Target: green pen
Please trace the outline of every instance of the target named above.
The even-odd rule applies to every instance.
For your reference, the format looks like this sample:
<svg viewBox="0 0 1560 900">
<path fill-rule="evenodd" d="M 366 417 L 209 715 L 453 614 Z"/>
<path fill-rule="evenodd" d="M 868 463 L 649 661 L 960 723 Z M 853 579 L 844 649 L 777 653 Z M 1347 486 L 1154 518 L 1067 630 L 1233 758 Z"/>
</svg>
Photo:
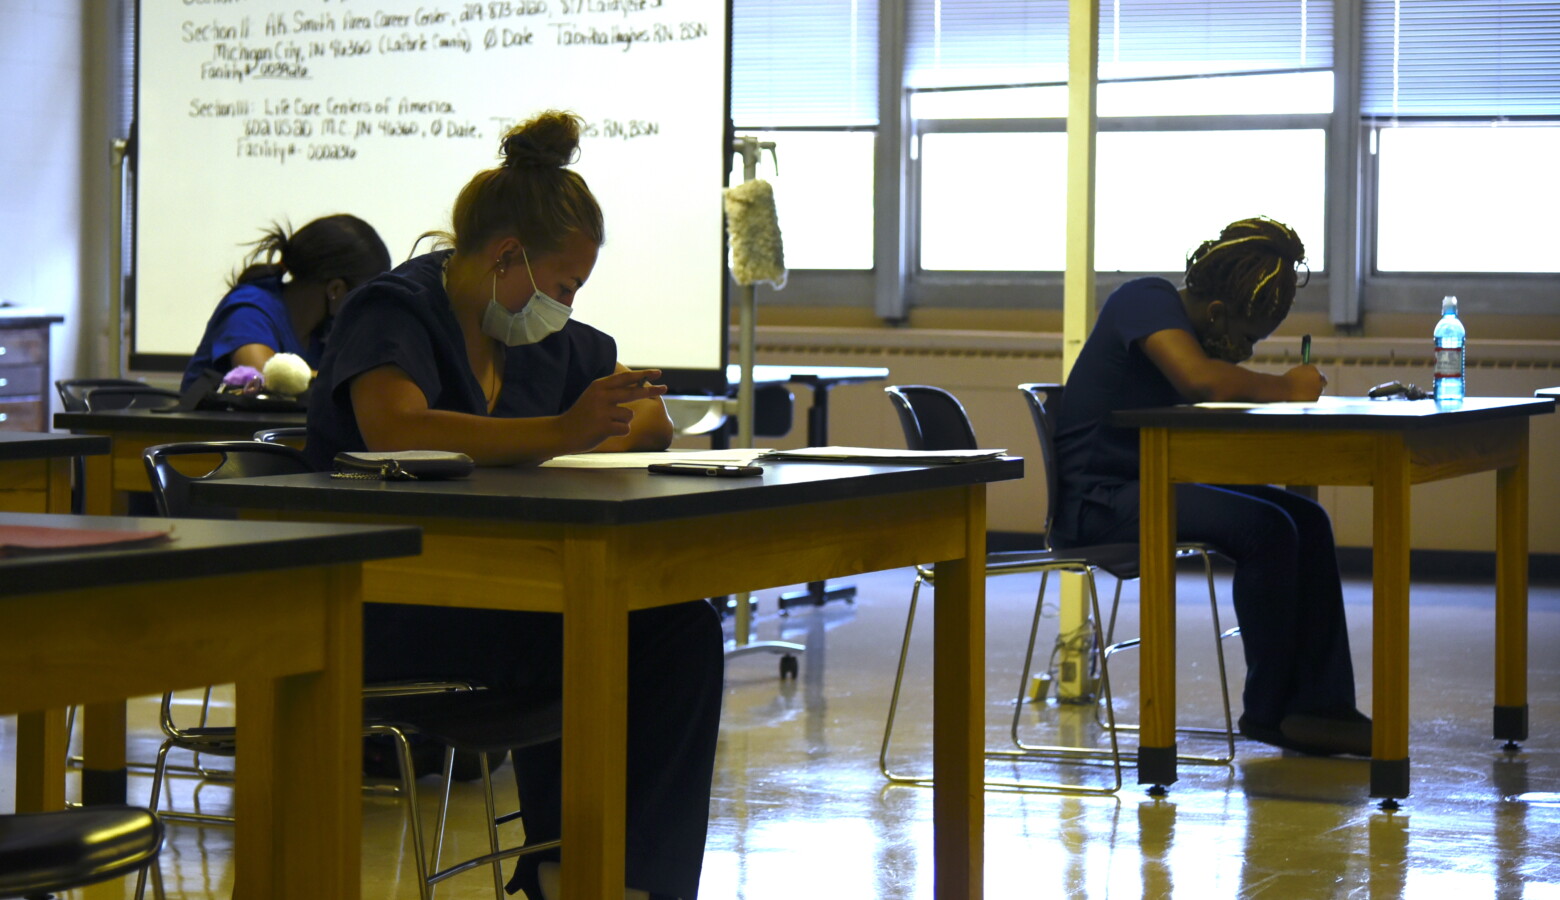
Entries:
<svg viewBox="0 0 1560 900">
<path fill-rule="evenodd" d="M 1302 336 L 1301 343 L 1301 350 L 1302 364 L 1310 364 L 1311 360 L 1311 335 L 1308 333 Z"/>
</svg>

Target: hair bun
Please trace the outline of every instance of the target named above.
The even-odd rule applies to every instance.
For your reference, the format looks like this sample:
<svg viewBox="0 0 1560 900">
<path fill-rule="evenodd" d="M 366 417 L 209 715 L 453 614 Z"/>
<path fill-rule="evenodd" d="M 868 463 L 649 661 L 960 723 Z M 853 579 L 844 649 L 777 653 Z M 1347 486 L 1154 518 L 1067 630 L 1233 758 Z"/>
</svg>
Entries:
<svg viewBox="0 0 1560 900">
<path fill-rule="evenodd" d="M 562 168 L 574 162 L 577 156 L 583 121 L 574 114 L 550 109 L 512 128 L 502 139 L 501 148 L 505 168 Z"/>
</svg>

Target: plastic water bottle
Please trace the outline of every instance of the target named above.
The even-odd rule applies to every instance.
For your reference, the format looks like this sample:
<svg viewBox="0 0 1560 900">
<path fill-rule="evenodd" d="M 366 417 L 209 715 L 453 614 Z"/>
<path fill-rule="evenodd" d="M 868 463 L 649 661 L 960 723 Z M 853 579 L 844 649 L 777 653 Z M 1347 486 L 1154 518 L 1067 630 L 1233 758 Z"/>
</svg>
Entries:
<svg viewBox="0 0 1560 900">
<path fill-rule="evenodd" d="M 1456 296 L 1445 296 L 1442 301 L 1442 315 L 1433 332 L 1434 346 L 1434 398 L 1438 401 L 1462 401 L 1465 395 L 1465 328 L 1458 317 Z"/>
</svg>

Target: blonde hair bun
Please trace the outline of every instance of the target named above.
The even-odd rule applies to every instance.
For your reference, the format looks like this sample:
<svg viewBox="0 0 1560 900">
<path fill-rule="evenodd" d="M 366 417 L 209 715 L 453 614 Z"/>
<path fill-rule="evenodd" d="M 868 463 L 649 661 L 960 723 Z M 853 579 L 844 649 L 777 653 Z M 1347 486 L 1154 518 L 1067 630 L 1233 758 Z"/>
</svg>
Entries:
<svg viewBox="0 0 1560 900">
<path fill-rule="evenodd" d="M 570 165 L 577 159 L 584 120 L 575 114 L 556 110 L 548 110 L 510 129 L 502 139 L 501 146 L 505 168 L 560 168 Z"/>
</svg>

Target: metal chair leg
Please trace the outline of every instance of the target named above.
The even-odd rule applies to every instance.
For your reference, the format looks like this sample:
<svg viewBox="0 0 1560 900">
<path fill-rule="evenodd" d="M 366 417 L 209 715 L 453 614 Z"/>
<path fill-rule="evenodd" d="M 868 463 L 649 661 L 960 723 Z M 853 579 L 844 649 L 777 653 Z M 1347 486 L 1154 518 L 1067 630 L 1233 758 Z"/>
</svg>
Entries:
<svg viewBox="0 0 1560 900">
<path fill-rule="evenodd" d="M 985 779 L 987 787 L 1003 789 L 1047 791 L 1102 795 L 1114 794 L 1120 790 L 1122 783 L 1119 746 L 1113 728 L 1109 732 L 1111 751 L 1096 751 L 1091 754 L 1079 753 L 1076 748 L 1037 748 L 1038 752 L 1026 751 L 985 750 L 987 759 L 1088 762 L 1111 761 L 1114 774 L 1113 787 L 1092 788 L 1073 784 L 1037 782 L 1011 779 Z M 888 760 L 889 751 L 911 638 L 920 589 L 923 583 L 930 584 L 935 588 L 935 573 L 919 566 L 907 616 L 906 627 L 879 758 L 880 770 L 886 779 L 894 783 L 927 786 L 933 783 L 932 777 L 906 775 L 891 770 Z M 1092 573 L 1084 570 L 1088 586 L 1096 641 L 1101 640 L 1099 603 Z M 1110 692 L 1108 673 L 1102 663 L 1102 684 L 1108 703 Z M 1049 570 L 1042 570 L 1043 583 Z"/>
<path fill-rule="evenodd" d="M 490 854 L 495 855 L 500 852 L 496 821 L 497 817 L 490 769 L 487 754 L 479 751 L 478 755 L 486 811 L 485 822 L 488 834 Z M 495 893 L 495 900 L 505 900 L 504 885 L 501 863 L 495 859 L 491 867 Z"/>
<path fill-rule="evenodd" d="M 159 749 L 157 756 L 148 804 L 149 811 L 154 815 L 158 815 L 161 788 L 165 777 L 167 756 L 172 747 L 171 743 L 165 741 Z M 147 881 L 147 868 L 155 868 L 160 865 L 159 860 L 154 859 L 138 873 L 134 896 L 135 900 L 143 900 Z M 160 899 L 162 896 L 161 885 L 159 876 L 153 893 Z"/>
</svg>

